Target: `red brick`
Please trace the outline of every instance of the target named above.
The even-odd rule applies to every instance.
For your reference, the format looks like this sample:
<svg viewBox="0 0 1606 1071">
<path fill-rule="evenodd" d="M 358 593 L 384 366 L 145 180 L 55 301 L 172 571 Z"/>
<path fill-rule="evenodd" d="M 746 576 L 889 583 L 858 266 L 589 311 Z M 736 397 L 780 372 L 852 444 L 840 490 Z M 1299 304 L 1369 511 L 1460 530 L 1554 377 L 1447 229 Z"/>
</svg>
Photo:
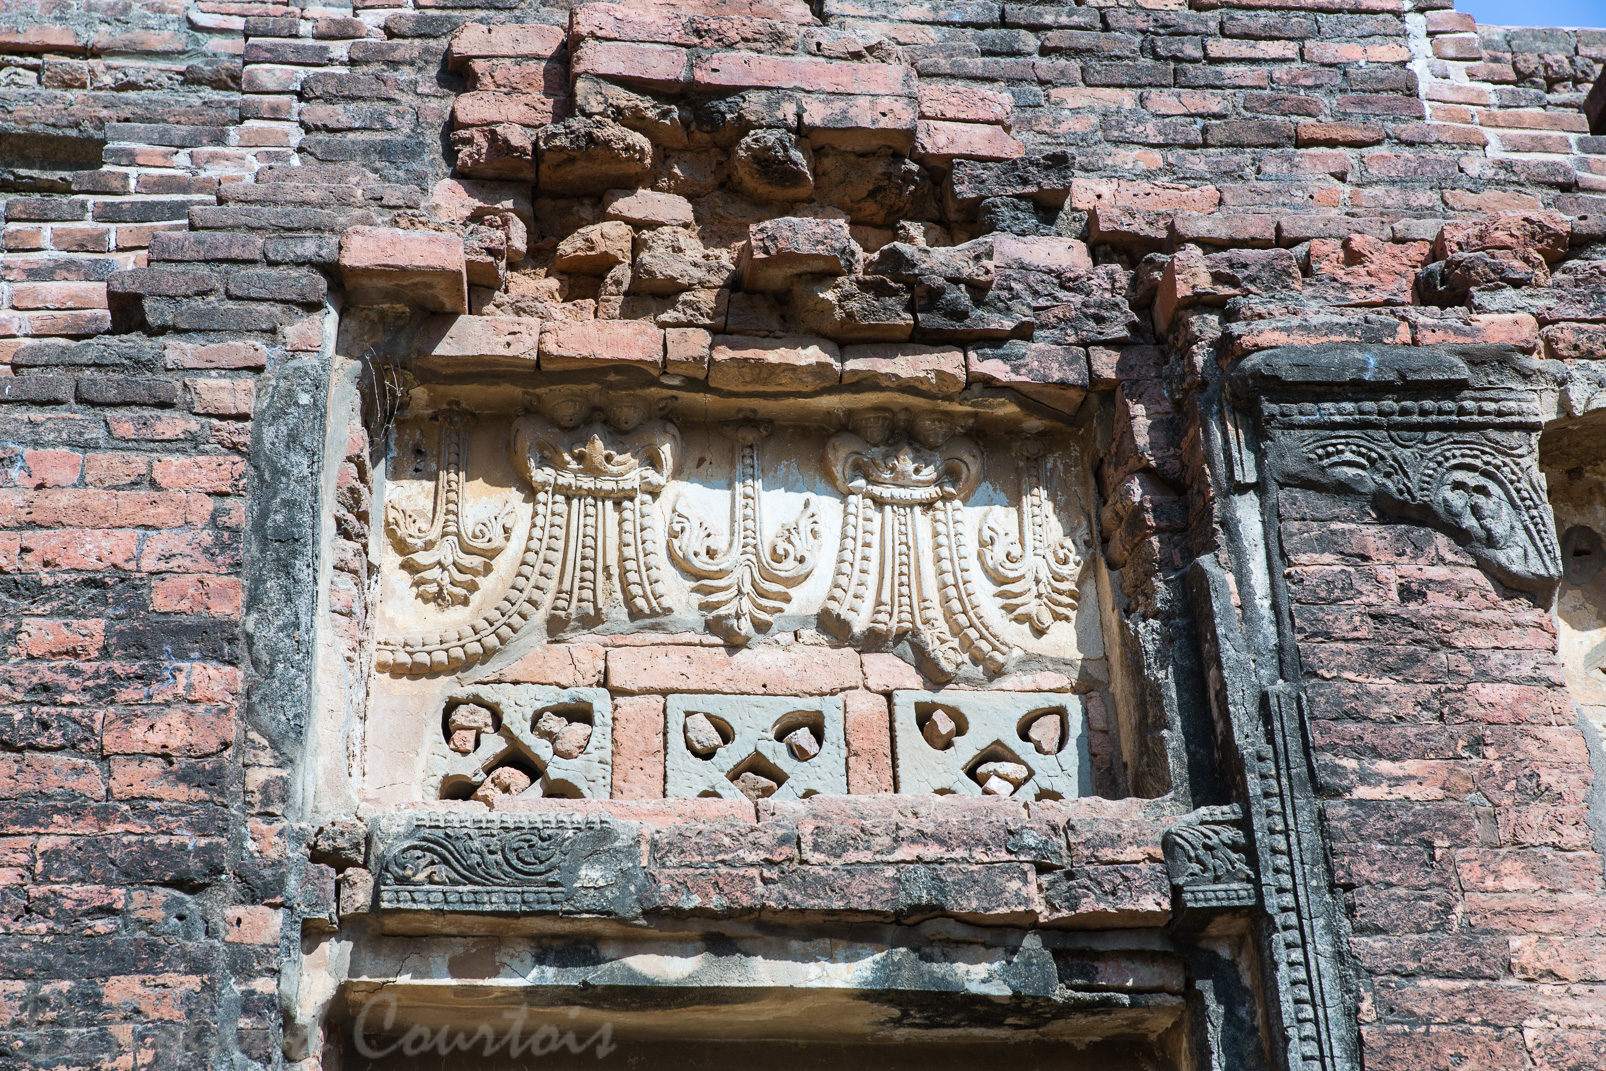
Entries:
<svg viewBox="0 0 1606 1071">
<path fill-rule="evenodd" d="M 228 908 L 225 912 L 224 938 L 226 942 L 265 946 L 276 946 L 279 941 L 284 913 L 281 909 L 267 907 L 246 905 Z"/>
<path fill-rule="evenodd" d="M 494 671 L 482 679 L 491 682 L 505 682 L 547 685 L 567 688 L 596 686 L 602 683 L 605 666 L 605 650 L 598 645 L 548 643 L 536 647 L 509 665 Z"/>
<path fill-rule="evenodd" d="M 469 23 L 457 28 L 450 41 L 448 52 L 453 68 L 474 58 L 543 59 L 554 57 L 564 48 L 566 34 L 560 27 L 532 24 L 491 24 Z"/>
<path fill-rule="evenodd" d="M 340 249 L 340 268 L 348 289 L 376 300 L 395 297 L 434 311 L 467 313 L 466 262 L 462 238 L 436 232 L 360 226 L 351 228 L 342 235 Z"/>
<path fill-rule="evenodd" d="M 130 571 L 136 567 L 140 538 L 138 533 L 130 530 L 110 530 L 86 528 L 61 531 L 39 531 L 23 533 L 20 540 L 19 564 L 29 571 L 55 569 L 82 571 L 95 571 L 109 568 Z"/>
<path fill-rule="evenodd" d="M 1420 317 L 1412 320 L 1414 343 L 1420 346 L 1435 345 L 1498 344 L 1511 345 L 1529 353 L 1535 352 L 1539 345 L 1539 328 L 1534 316 L 1524 313 L 1508 314 L 1471 314 L 1465 319 Z"/>
<path fill-rule="evenodd" d="M 798 831 L 790 822 L 758 822 L 754 823 L 688 823 L 663 826 L 651 831 L 650 860 L 652 865 L 665 868 L 775 866 L 798 861 Z"/>
<path fill-rule="evenodd" d="M 1012 137 L 1001 127 L 983 123 L 965 123 L 922 119 L 917 124 L 914 154 L 918 158 L 945 165 L 957 158 L 998 161 L 1024 156 L 1025 145 Z"/>
<path fill-rule="evenodd" d="M 96 762 L 68 755 L 54 753 L 0 754 L 0 798 L 13 799 L 66 794 L 98 800 L 105 798 L 105 785 L 100 768 Z"/>
<path fill-rule="evenodd" d="M 1372 1071 L 1497 1071 L 1528 1066 L 1521 1031 L 1455 1026 L 1435 1026 L 1424 1029 L 1377 1025 L 1364 1025 L 1360 1028 L 1366 1068 Z"/>
<path fill-rule="evenodd" d="M 819 93 L 882 96 L 914 96 L 917 87 L 914 69 L 890 64 L 850 63 L 804 57 L 760 55 L 742 52 L 724 52 L 697 56 L 692 63 L 692 79 L 697 86 L 718 89 L 793 89 Z"/>
<path fill-rule="evenodd" d="M 156 613 L 176 613 L 227 618 L 239 617 L 243 603 L 243 583 L 239 578 L 201 575 L 178 575 L 158 578 L 152 582 L 151 610 Z"/>
<path fill-rule="evenodd" d="M 589 40 L 581 43 L 574 53 L 571 67 L 575 78 L 587 73 L 610 79 L 636 83 L 662 90 L 677 89 L 689 80 L 689 52 L 684 49 L 661 45 Z"/>
<path fill-rule="evenodd" d="M 138 454 L 113 453 L 91 453 L 84 457 L 84 482 L 91 487 L 112 488 L 144 483 L 149 475 L 151 460 Z"/>
<path fill-rule="evenodd" d="M 267 350 L 263 343 L 247 340 L 200 344 L 171 340 L 166 343 L 166 359 L 168 368 L 181 369 L 259 369 L 266 366 Z"/>
<path fill-rule="evenodd" d="M 107 309 L 107 292 L 106 283 L 52 282 L 48 283 L 18 283 L 11 286 L 11 306 L 18 309 Z"/>
<path fill-rule="evenodd" d="M 230 780 L 227 760 L 209 760 L 189 759 L 177 763 L 166 757 L 136 756 L 114 756 L 109 759 L 109 793 L 112 800 L 158 800 L 171 803 L 225 803 Z"/>
<path fill-rule="evenodd" d="M 243 459 L 231 457 L 164 458 L 156 460 L 152 472 L 152 481 L 157 487 L 196 491 L 212 494 L 237 494 L 244 490 L 245 464 Z"/>
<path fill-rule="evenodd" d="M 858 653 L 850 649 L 794 645 L 788 646 L 765 645 L 741 650 L 707 647 L 610 648 L 607 657 L 607 683 L 610 690 L 626 694 L 691 692 L 740 694 L 819 695 L 858 689 L 862 678 Z"/>
<path fill-rule="evenodd" d="M 139 569 L 148 572 L 230 573 L 238 569 L 238 549 L 211 531 L 196 532 L 156 532 L 147 537 L 139 557 Z"/>
<path fill-rule="evenodd" d="M 836 345 L 828 340 L 812 338 L 765 339 L 746 336 L 714 336 L 707 379 L 710 386 L 719 389 L 772 392 L 779 391 L 805 392 L 836 386 L 841 379 L 841 355 Z"/>
<path fill-rule="evenodd" d="M 235 734 L 235 722 L 231 711 L 212 708 L 179 706 L 174 707 L 135 709 L 116 709 L 108 711 L 103 731 L 103 748 L 107 754 L 141 754 L 201 757 L 214 754 L 233 745 Z"/>
<path fill-rule="evenodd" d="M 42 450 L 24 450 L 22 457 L 23 466 L 15 477 L 15 482 L 20 486 L 36 488 L 45 487 L 69 487 L 77 483 L 83 467 L 84 457 L 75 451 L 67 450 L 46 449 Z"/>
<path fill-rule="evenodd" d="M 892 793 L 895 789 L 892 762 L 889 707 L 886 698 L 871 691 L 854 690 L 844 695 L 848 790 L 852 794 Z"/>
<path fill-rule="evenodd" d="M 568 96 L 548 96 L 532 93 L 471 92 L 459 95 L 454 101 L 452 114 L 455 125 L 460 128 L 490 126 L 505 123 L 535 127 L 542 126 L 565 119 L 572 108 Z"/>
<path fill-rule="evenodd" d="M 664 698 L 652 695 L 636 696 L 617 696 L 613 701 L 613 732 L 614 746 L 612 798 L 623 800 L 662 799 L 664 791 L 664 735 L 665 729 Z"/>
<path fill-rule="evenodd" d="M 995 124 L 1007 128 L 1012 125 L 1014 102 L 1010 94 L 983 90 L 969 86 L 927 84 L 919 86 L 918 95 L 919 119 Z"/>
<path fill-rule="evenodd" d="M 100 654 L 104 643 L 104 622 L 97 620 L 48 620 L 26 619 L 18 625 L 11 652 L 14 657 L 35 658 L 93 658 Z"/>
</svg>

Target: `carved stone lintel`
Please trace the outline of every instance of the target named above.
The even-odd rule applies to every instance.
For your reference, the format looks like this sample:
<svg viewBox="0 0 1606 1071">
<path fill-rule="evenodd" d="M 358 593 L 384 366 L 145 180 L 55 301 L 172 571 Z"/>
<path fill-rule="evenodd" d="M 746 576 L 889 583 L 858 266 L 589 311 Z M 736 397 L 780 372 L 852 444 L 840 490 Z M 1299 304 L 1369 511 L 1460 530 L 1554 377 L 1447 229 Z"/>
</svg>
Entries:
<svg viewBox="0 0 1606 1071">
<path fill-rule="evenodd" d="M 467 815 L 463 814 L 390 814 L 377 820 L 375 875 L 378 908 L 387 909 L 490 913 L 586 912 L 630 916 L 638 913 L 642 879 L 635 826 L 595 814 Z"/>
<path fill-rule="evenodd" d="M 1237 805 L 1200 808 L 1168 828 L 1162 838 L 1162 847 L 1173 892 L 1181 910 L 1254 907 L 1258 901 L 1254 872 L 1248 855 L 1241 808 Z"/>
</svg>

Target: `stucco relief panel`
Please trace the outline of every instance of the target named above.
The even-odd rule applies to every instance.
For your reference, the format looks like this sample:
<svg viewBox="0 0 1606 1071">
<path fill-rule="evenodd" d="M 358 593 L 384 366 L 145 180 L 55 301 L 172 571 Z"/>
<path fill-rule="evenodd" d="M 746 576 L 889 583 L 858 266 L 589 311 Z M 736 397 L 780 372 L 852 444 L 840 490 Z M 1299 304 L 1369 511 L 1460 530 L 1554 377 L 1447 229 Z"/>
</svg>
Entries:
<svg viewBox="0 0 1606 1071">
<path fill-rule="evenodd" d="M 932 682 L 984 689 L 1006 674 L 1048 668 L 1071 680 L 1104 655 L 1093 572 L 1092 487 L 1071 429 L 1036 421 L 1003 420 L 938 406 L 833 403 L 831 408 L 708 411 L 658 395 L 555 390 L 496 409 L 474 397 L 446 398 L 397 422 L 385 487 L 371 720 L 385 728 L 370 749 L 383 759 L 369 766 L 387 796 L 454 778 L 465 793 L 490 773 L 475 749 L 453 751 L 452 736 L 473 726 L 434 725 L 457 692 L 546 643 L 697 642 L 736 649 L 788 641 L 895 654 Z M 523 772 L 538 789 L 546 767 L 543 759 Z"/>
</svg>

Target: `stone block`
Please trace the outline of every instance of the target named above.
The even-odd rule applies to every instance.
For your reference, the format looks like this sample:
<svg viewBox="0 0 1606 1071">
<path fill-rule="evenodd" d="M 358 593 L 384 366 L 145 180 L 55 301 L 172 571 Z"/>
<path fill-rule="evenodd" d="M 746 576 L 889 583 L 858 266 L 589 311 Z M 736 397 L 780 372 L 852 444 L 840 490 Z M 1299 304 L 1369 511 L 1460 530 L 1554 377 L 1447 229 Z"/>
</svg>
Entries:
<svg viewBox="0 0 1606 1071">
<path fill-rule="evenodd" d="M 740 269 L 744 288 L 750 291 L 786 290 L 797 277 L 805 275 L 842 275 L 856 272 L 862 262 L 862 256 L 846 221 L 781 217 L 750 226 L 748 242 L 742 247 Z"/>
<path fill-rule="evenodd" d="M 865 385 L 897 390 L 913 389 L 943 395 L 957 394 L 964 388 L 966 381 L 965 352 L 957 347 L 924 345 L 909 343 L 879 343 L 875 344 L 847 346 L 843 351 L 842 383 Z"/>
<path fill-rule="evenodd" d="M 426 790 L 439 798 L 464 799 L 503 771 L 522 774 L 516 796 L 606 799 L 611 792 L 613 755 L 611 698 L 605 689 L 592 687 L 570 688 L 510 683 L 469 685 L 448 692 L 442 717 L 448 729 L 455 709 L 479 707 L 493 712 L 492 730 L 476 730 L 468 751 L 459 752 L 438 735 L 426 763 Z"/>
<path fill-rule="evenodd" d="M 714 336 L 707 376 L 709 385 L 718 389 L 771 392 L 806 392 L 835 386 L 841 378 L 841 357 L 837 346 L 829 340 L 814 338 L 763 339 L 740 336 Z"/>
<path fill-rule="evenodd" d="M 817 793 L 838 794 L 847 792 L 846 750 L 843 700 L 837 696 L 813 697 L 734 695 L 669 695 L 666 702 L 666 796 L 675 797 L 715 796 L 797 800 Z"/>
<path fill-rule="evenodd" d="M 609 365 L 632 365 L 656 372 L 662 370 L 664 357 L 663 331 L 651 323 L 637 320 L 593 320 L 572 322 L 548 322 L 542 330 L 540 338 L 540 367 L 545 371 L 568 371 L 599 368 Z"/>
<path fill-rule="evenodd" d="M 468 311 L 466 257 L 462 237 L 434 232 L 361 226 L 351 228 L 342 235 L 339 261 L 348 296 L 356 303 L 400 302 L 435 311 L 464 313 Z"/>
<path fill-rule="evenodd" d="M 622 221 L 635 226 L 650 227 L 668 226 L 689 227 L 695 222 L 691 203 L 682 196 L 648 190 L 609 190 L 602 199 L 605 219 Z"/>
<path fill-rule="evenodd" d="M 948 792 L 971 796 L 992 795 L 1032 800 L 1073 798 L 1092 793 L 1091 762 L 1082 698 L 1066 693 L 896 691 L 892 693 L 892 734 L 898 790 L 903 793 Z"/>
</svg>

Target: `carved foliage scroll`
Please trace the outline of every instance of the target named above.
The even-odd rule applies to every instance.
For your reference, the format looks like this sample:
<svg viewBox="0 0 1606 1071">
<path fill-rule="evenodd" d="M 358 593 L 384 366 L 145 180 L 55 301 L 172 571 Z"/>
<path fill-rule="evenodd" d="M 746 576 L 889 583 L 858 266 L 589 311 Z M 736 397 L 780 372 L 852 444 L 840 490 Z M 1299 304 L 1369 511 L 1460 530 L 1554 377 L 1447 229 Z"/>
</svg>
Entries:
<svg viewBox="0 0 1606 1071">
<path fill-rule="evenodd" d="M 1040 635 L 1056 622 L 1071 619 L 1080 599 L 1077 583 L 1083 564 L 1083 533 L 1062 534 L 1055 506 L 1055 485 L 1050 476 L 1045 444 L 1038 438 L 1026 438 L 1016 445 L 1020 490 L 1018 534 L 1009 530 L 1015 525 L 998 509 L 983 527 L 980 538 L 981 563 L 989 578 L 999 585 L 998 595 L 1002 609 L 1014 620 L 1028 623 Z"/>
<path fill-rule="evenodd" d="M 770 429 L 769 424 L 745 420 L 730 430 L 737 456 L 733 485 L 731 534 L 727 545 L 719 548 L 706 522 L 678 506 L 670 523 L 670 554 L 677 566 L 700 581 L 693 586 L 711 631 L 734 644 L 743 645 L 768 628 L 791 600 L 791 589 L 813 573 L 821 536 L 819 514 L 807 499 L 800 513 L 766 544 L 761 512 L 762 482 L 758 455 L 759 445 Z"/>
<path fill-rule="evenodd" d="M 701 628 L 739 646 L 771 630 L 782 614 L 797 615 L 845 644 L 902 653 L 934 680 L 949 680 L 962 671 L 996 676 L 1023 651 L 1076 653 L 1073 633 L 1045 634 L 1076 617 L 1090 528 L 1079 492 L 1061 488 L 1063 459 L 1077 454 L 1036 435 L 1009 446 L 995 438 L 991 476 L 983 446 L 951 413 L 865 409 L 848 415 L 846 430 L 788 425 L 776 450 L 772 422 L 749 415 L 682 426 L 631 395 L 607 397 L 601 409 L 583 392 L 549 397 L 540 413 L 524 413 L 475 432 L 476 449 L 505 451 L 499 478 L 478 480 L 480 502 L 466 499 L 469 432 L 483 418 L 452 407 L 434 417 L 440 445 L 434 473 L 421 461 L 394 483 L 386 517 L 396 568 L 428 607 L 396 615 L 410 631 L 382 634 L 375 665 L 382 673 L 423 674 L 460 669 L 486 660 L 534 622 L 550 636 L 669 617 L 664 630 Z M 508 482 L 519 498 L 483 495 L 500 480 Z M 430 508 L 418 508 L 423 481 L 433 479 Z M 515 562 L 507 556 L 521 524 L 523 545 Z M 709 519 L 728 502 L 729 524 Z M 835 562 L 820 568 L 827 546 L 835 546 Z M 686 462 L 685 433 L 697 444 Z"/>
<path fill-rule="evenodd" d="M 1218 908 L 1254 906 L 1257 902 L 1256 877 L 1249 859 L 1240 806 L 1203 807 L 1170 827 L 1161 840 L 1171 885 L 1184 908 Z"/>
<path fill-rule="evenodd" d="M 466 460 L 465 430 L 474 418 L 462 409 L 450 408 L 433 417 L 440 429 L 433 500 L 427 512 L 411 509 L 396 500 L 386 505 L 385 532 L 402 557 L 401 566 L 413 576 L 412 585 L 419 598 L 442 607 L 467 603 L 510 540 L 516 514 L 510 505 L 504 505 L 491 515 L 472 520 L 465 517 L 464 487 Z"/>
<path fill-rule="evenodd" d="M 680 450 L 679 429 L 665 420 L 647 420 L 644 406 L 620 402 L 608 410 L 606 422 L 587 418 L 587 402 L 556 408 L 553 421 L 533 415 L 517 421 L 513 433 L 513 457 L 536 494 L 534 530 L 541 530 L 540 595 L 552 594 L 549 617 L 554 625 L 599 620 L 607 598 L 605 583 L 613 582 L 633 616 L 657 616 L 668 612 L 660 534 L 653 505 L 674 471 Z"/>
</svg>

